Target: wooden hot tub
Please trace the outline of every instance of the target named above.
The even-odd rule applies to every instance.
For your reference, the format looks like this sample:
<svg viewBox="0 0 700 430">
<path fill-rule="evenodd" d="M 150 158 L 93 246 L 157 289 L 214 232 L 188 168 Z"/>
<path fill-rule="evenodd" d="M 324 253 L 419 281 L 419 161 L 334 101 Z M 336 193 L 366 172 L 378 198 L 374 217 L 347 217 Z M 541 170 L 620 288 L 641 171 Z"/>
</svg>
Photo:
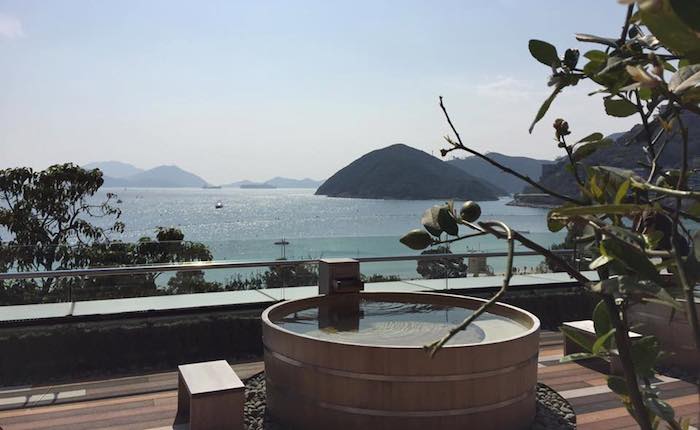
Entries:
<svg viewBox="0 0 700 430">
<path fill-rule="evenodd" d="M 474 327 L 456 337 L 432 359 L 422 348 L 424 344 L 437 339 L 468 313 L 479 307 L 484 300 L 454 295 L 421 293 L 361 293 L 308 298 L 276 304 L 262 313 L 268 411 L 278 420 L 297 429 L 420 429 L 529 429 L 535 414 L 539 320 L 528 312 L 500 303 L 490 309 L 490 314 L 479 318 Z"/>
</svg>

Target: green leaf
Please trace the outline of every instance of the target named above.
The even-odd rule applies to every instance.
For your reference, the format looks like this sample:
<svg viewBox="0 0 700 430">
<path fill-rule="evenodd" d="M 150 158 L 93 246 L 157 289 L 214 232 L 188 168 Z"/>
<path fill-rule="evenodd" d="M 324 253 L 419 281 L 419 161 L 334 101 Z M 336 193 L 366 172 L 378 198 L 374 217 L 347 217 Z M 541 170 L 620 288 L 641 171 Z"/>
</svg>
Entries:
<svg viewBox="0 0 700 430">
<path fill-rule="evenodd" d="M 426 248 L 430 246 L 433 242 L 431 235 L 427 232 L 419 229 L 415 229 L 400 238 L 400 242 L 405 245 L 412 249 L 417 250 L 421 250 Z"/>
<path fill-rule="evenodd" d="M 584 351 L 590 352 L 592 351 L 593 343 L 589 336 L 584 334 L 578 330 L 572 328 L 567 326 L 561 326 L 560 329 L 565 336 L 584 349 Z"/>
<path fill-rule="evenodd" d="M 671 7 L 677 16 L 681 18 L 685 24 L 696 32 L 700 32 L 700 3 L 696 0 L 670 0 Z"/>
<path fill-rule="evenodd" d="M 607 380 L 607 384 L 610 389 L 615 393 L 619 395 L 625 396 L 629 396 L 629 391 L 626 382 L 624 378 L 617 376 L 608 376 Z"/>
<path fill-rule="evenodd" d="M 656 281 L 660 281 L 660 276 L 655 266 L 640 249 L 622 240 L 609 238 L 604 238 L 600 244 L 600 250 L 601 254 L 609 256 L 622 263 L 626 268 L 644 279 Z"/>
<path fill-rule="evenodd" d="M 643 233 L 642 236 L 644 240 L 644 246 L 648 249 L 655 249 L 664 237 L 664 232 L 657 230 L 649 231 L 647 233 Z"/>
<path fill-rule="evenodd" d="M 627 100 L 621 99 L 617 99 L 607 98 L 603 100 L 606 113 L 611 116 L 618 117 L 627 117 L 637 113 L 637 108 L 634 104 Z"/>
<path fill-rule="evenodd" d="M 612 38 L 606 38 L 588 34 L 579 33 L 575 35 L 575 36 L 578 41 L 592 43 L 597 43 L 606 45 L 615 48 L 617 47 L 617 40 Z"/>
<path fill-rule="evenodd" d="M 666 61 L 662 61 L 662 62 L 664 69 L 672 73 L 678 72 L 677 71 L 677 69 L 671 64 Z"/>
<path fill-rule="evenodd" d="M 613 328 L 608 311 L 607 307 L 604 301 L 600 300 L 594 309 L 593 314 L 593 319 L 595 331 L 597 336 L 600 336 L 608 332 Z"/>
<path fill-rule="evenodd" d="M 438 217 L 439 213 L 441 207 L 436 205 L 426 210 L 421 218 L 421 222 L 425 229 L 431 234 L 436 237 L 438 237 L 442 234 L 442 230 L 438 221 Z"/>
<path fill-rule="evenodd" d="M 627 228 L 622 227 L 618 226 L 610 225 L 606 227 L 607 233 L 619 238 L 630 244 L 638 246 L 640 248 L 644 249 L 646 245 L 645 241 L 642 234 L 633 231 Z"/>
<path fill-rule="evenodd" d="M 639 96 L 642 100 L 648 101 L 652 99 L 653 95 L 653 93 L 652 89 L 648 88 L 639 88 L 638 92 Z"/>
<path fill-rule="evenodd" d="M 700 62 L 700 34 L 693 30 L 694 29 L 685 22 L 689 20 L 694 23 L 694 14 L 686 19 L 681 19 L 674 10 L 682 11 L 687 13 L 688 9 L 684 9 L 683 5 L 677 2 L 676 7 L 671 7 L 671 0 L 659 0 L 657 1 L 651 1 L 639 2 L 639 12 L 643 23 L 664 46 L 673 53 L 688 57 L 691 62 Z"/>
<path fill-rule="evenodd" d="M 589 359 L 594 358 L 597 356 L 591 353 L 587 353 L 583 352 L 584 353 L 576 353 L 570 354 L 565 356 L 560 359 L 560 363 L 566 363 L 575 361 Z"/>
<path fill-rule="evenodd" d="M 614 336 L 616 330 L 613 328 L 601 336 L 597 338 L 592 347 L 593 354 L 599 354 L 608 349 L 607 343 L 610 341 L 612 336 Z"/>
<path fill-rule="evenodd" d="M 604 137 L 602 133 L 598 132 L 595 132 L 583 138 L 576 142 L 577 143 L 592 142 L 601 140 Z"/>
<path fill-rule="evenodd" d="M 605 193 L 605 201 L 614 201 L 614 198 L 623 182 L 632 178 L 636 179 L 638 177 L 634 171 L 608 166 L 592 166 L 590 169 L 590 174 L 594 174 Z"/>
<path fill-rule="evenodd" d="M 658 303 L 670 307 L 679 311 L 683 311 L 683 306 L 668 293 L 668 291 L 656 283 L 639 279 L 635 276 L 619 276 L 620 292 L 625 295 L 631 298 L 636 296 L 640 297 L 643 301 Z"/>
<path fill-rule="evenodd" d="M 700 216 L 700 202 L 695 201 L 687 210 L 687 211 L 689 214 L 697 217 Z"/>
<path fill-rule="evenodd" d="M 673 407 L 664 401 L 656 397 L 646 397 L 645 402 L 646 406 L 650 409 L 653 414 L 659 417 L 668 422 L 672 422 L 675 418 L 675 413 Z"/>
<path fill-rule="evenodd" d="M 659 357 L 660 351 L 660 346 L 658 340 L 653 336 L 644 336 L 640 338 L 631 339 L 630 351 L 635 370 L 640 377 L 652 377 L 654 374 L 654 367 Z"/>
<path fill-rule="evenodd" d="M 552 67 L 558 67 L 561 63 L 556 48 L 552 45 L 546 42 L 539 40 L 533 39 L 528 42 L 528 47 L 531 54 L 535 59 L 545 65 Z"/>
<path fill-rule="evenodd" d="M 604 63 L 608 62 L 607 61 L 607 55 L 605 52 L 598 50 L 590 50 L 585 53 L 583 56 L 592 61 Z"/>
<path fill-rule="evenodd" d="M 556 219 L 554 219 L 550 216 L 553 214 L 554 210 L 550 210 L 547 215 L 547 225 L 548 229 L 552 232 L 557 232 L 563 229 L 566 225 L 566 223 Z"/>
<path fill-rule="evenodd" d="M 595 152 L 599 149 L 605 147 L 612 145 L 613 141 L 610 139 L 604 139 L 600 140 L 586 143 L 577 147 L 572 156 L 575 163 L 581 161 Z"/>
<path fill-rule="evenodd" d="M 591 262 L 589 266 L 590 270 L 595 270 L 603 266 L 613 260 L 611 257 L 605 255 L 601 255 L 593 261 Z"/>
<path fill-rule="evenodd" d="M 695 103 L 700 101 L 700 63 L 688 66 L 682 67 L 679 71 L 674 74 L 669 82 L 668 89 L 676 95 L 680 97 L 684 102 L 691 103 Z"/>
<path fill-rule="evenodd" d="M 565 86 L 562 84 L 558 84 L 555 88 L 551 94 L 543 103 L 537 113 L 536 116 L 529 129 L 529 133 L 533 133 L 532 132 L 537 122 L 541 120 L 549 109 L 552 103 L 557 96 L 562 90 Z"/>
<path fill-rule="evenodd" d="M 631 181 L 628 179 L 623 182 L 618 189 L 614 199 L 614 204 L 621 204 L 622 201 L 626 195 L 628 190 L 630 186 Z"/>
<path fill-rule="evenodd" d="M 600 203 L 604 203 L 604 196 L 605 192 L 604 188 L 600 187 L 598 184 L 597 175 L 592 174 L 586 184 L 588 188 L 587 190 L 594 200 Z M 586 191 L 586 189 L 584 186 L 583 190 Z"/>
<path fill-rule="evenodd" d="M 615 67 L 608 67 L 617 65 L 622 66 L 621 60 L 614 58 L 609 58 L 606 54 L 601 51 L 589 51 L 585 56 L 591 60 L 583 67 L 583 73 L 595 82 L 605 87 L 597 92 L 609 92 L 614 94 L 621 88 L 633 82 L 631 77 L 624 68 L 620 67 L 615 70 Z M 606 70 L 605 74 L 602 70 Z"/>
<path fill-rule="evenodd" d="M 442 206 L 439 210 L 437 219 L 440 229 L 453 236 L 457 236 L 459 231 L 457 222 L 449 206 Z"/>
<path fill-rule="evenodd" d="M 624 66 L 633 62 L 633 59 L 621 57 L 616 55 L 612 55 L 608 57 L 608 58 L 604 68 L 597 73 L 600 75 L 604 75 L 613 72 L 622 70 Z"/>
</svg>

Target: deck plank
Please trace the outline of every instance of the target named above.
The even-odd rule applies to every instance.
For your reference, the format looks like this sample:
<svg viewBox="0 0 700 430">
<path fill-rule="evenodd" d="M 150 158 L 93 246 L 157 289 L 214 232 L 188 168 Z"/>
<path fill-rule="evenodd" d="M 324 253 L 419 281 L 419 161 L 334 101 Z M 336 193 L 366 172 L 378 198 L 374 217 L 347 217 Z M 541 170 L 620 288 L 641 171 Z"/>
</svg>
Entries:
<svg viewBox="0 0 700 430">
<path fill-rule="evenodd" d="M 163 427 L 168 428 L 173 421 L 177 409 L 176 372 L 163 372 L 155 374 L 99 381 L 85 381 L 52 388 L 59 390 L 86 389 L 86 398 L 73 399 L 68 403 L 12 409 L 0 411 L 0 427 L 5 430 L 142 430 Z M 541 337 L 540 362 L 544 365 L 538 369 L 538 380 L 563 393 L 572 396 L 569 400 L 577 414 L 578 430 L 634 429 L 636 425 L 613 393 L 605 392 L 605 376 L 595 370 L 577 363 L 559 363 L 558 358 L 562 354 L 561 336 L 557 333 L 546 333 Z M 657 382 L 662 396 L 675 408 L 677 415 L 690 418 L 693 426 L 697 427 L 700 420 L 700 399 L 697 386 L 670 378 L 659 378 Z M 263 362 L 249 362 L 232 365 L 241 378 L 245 379 L 263 370 Z M 28 387 L 30 391 L 38 393 L 49 387 Z M 27 392 L 3 393 L 0 387 L 0 398 Z"/>
</svg>

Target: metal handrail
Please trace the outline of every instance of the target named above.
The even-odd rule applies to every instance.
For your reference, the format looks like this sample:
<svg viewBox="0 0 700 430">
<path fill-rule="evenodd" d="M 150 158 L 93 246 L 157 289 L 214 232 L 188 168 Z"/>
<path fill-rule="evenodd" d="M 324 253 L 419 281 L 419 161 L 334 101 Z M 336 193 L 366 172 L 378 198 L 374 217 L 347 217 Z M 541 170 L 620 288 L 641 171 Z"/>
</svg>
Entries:
<svg viewBox="0 0 700 430">
<path fill-rule="evenodd" d="M 14 272 L 0 273 L 0 280 L 48 278 L 59 278 L 89 276 L 94 277 L 124 275 L 138 275 L 159 272 L 181 272 L 222 269 L 239 269 L 259 267 L 284 266 L 293 266 L 303 264 L 318 264 L 320 259 L 307 259 L 305 260 L 279 260 L 246 262 L 226 260 L 145 265 L 96 268 L 58 270 L 34 272 Z M 425 261 L 458 258 L 481 257 L 507 257 L 507 252 L 469 252 L 471 253 L 448 254 L 424 254 L 408 256 L 360 257 L 354 259 L 362 263 L 367 263 L 401 261 Z M 516 251 L 513 256 L 532 256 L 541 254 L 533 251 Z M 552 253 L 560 255 L 573 254 L 573 250 L 553 250 Z"/>
</svg>

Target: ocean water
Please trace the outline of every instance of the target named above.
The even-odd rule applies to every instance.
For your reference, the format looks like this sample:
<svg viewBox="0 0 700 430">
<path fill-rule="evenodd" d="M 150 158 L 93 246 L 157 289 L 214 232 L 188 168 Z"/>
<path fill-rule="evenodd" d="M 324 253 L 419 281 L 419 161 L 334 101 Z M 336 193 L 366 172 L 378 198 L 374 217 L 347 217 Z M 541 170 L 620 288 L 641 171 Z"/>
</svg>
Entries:
<svg viewBox="0 0 700 430">
<path fill-rule="evenodd" d="M 399 244 L 399 238 L 409 230 L 420 227 L 420 217 L 426 208 L 444 201 L 418 201 L 333 198 L 315 195 L 311 189 L 115 189 L 101 190 L 102 196 L 107 192 L 116 193 L 121 201 L 122 219 L 126 226 L 124 233 L 113 237 L 124 241 L 135 241 L 146 235 L 153 236 L 155 227 L 177 227 L 184 232 L 186 240 L 203 242 L 210 248 L 215 259 L 244 261 L 273 260 L 281 257 L 281 248 L 273 243 L 284 237 L 289 243 L 285 250 L 287 259 L 415 255 L 419 253 Z M 501 220 L 547 247 L 563 240 L 563 233 L 553 234 L 547 230 L 545 219 L 546 209 L 507 206 L 508 197 L 498 201 L 480 202 L 483 219 Z M 415 262 L 363 264 L 363 274 L 393 274 L 405 278 L 416 277 Z M 489 251 L 506 251 L 505 242 L 489 236 L 482 236 L 453 244 L 451 250 L 456 253 L 476 250 Z M 542 257 L 517 257 L 515 263 L 516 267 L 532 267 L 542 261 Z M 505 259 L 488 259 L 496 271 L 502 270 Z M 208 278 L 219 279 L 232 274 L 208 273 Z M 216 202 L 222 202 L 223 208 L 215 209 Z"/>
</svg>

